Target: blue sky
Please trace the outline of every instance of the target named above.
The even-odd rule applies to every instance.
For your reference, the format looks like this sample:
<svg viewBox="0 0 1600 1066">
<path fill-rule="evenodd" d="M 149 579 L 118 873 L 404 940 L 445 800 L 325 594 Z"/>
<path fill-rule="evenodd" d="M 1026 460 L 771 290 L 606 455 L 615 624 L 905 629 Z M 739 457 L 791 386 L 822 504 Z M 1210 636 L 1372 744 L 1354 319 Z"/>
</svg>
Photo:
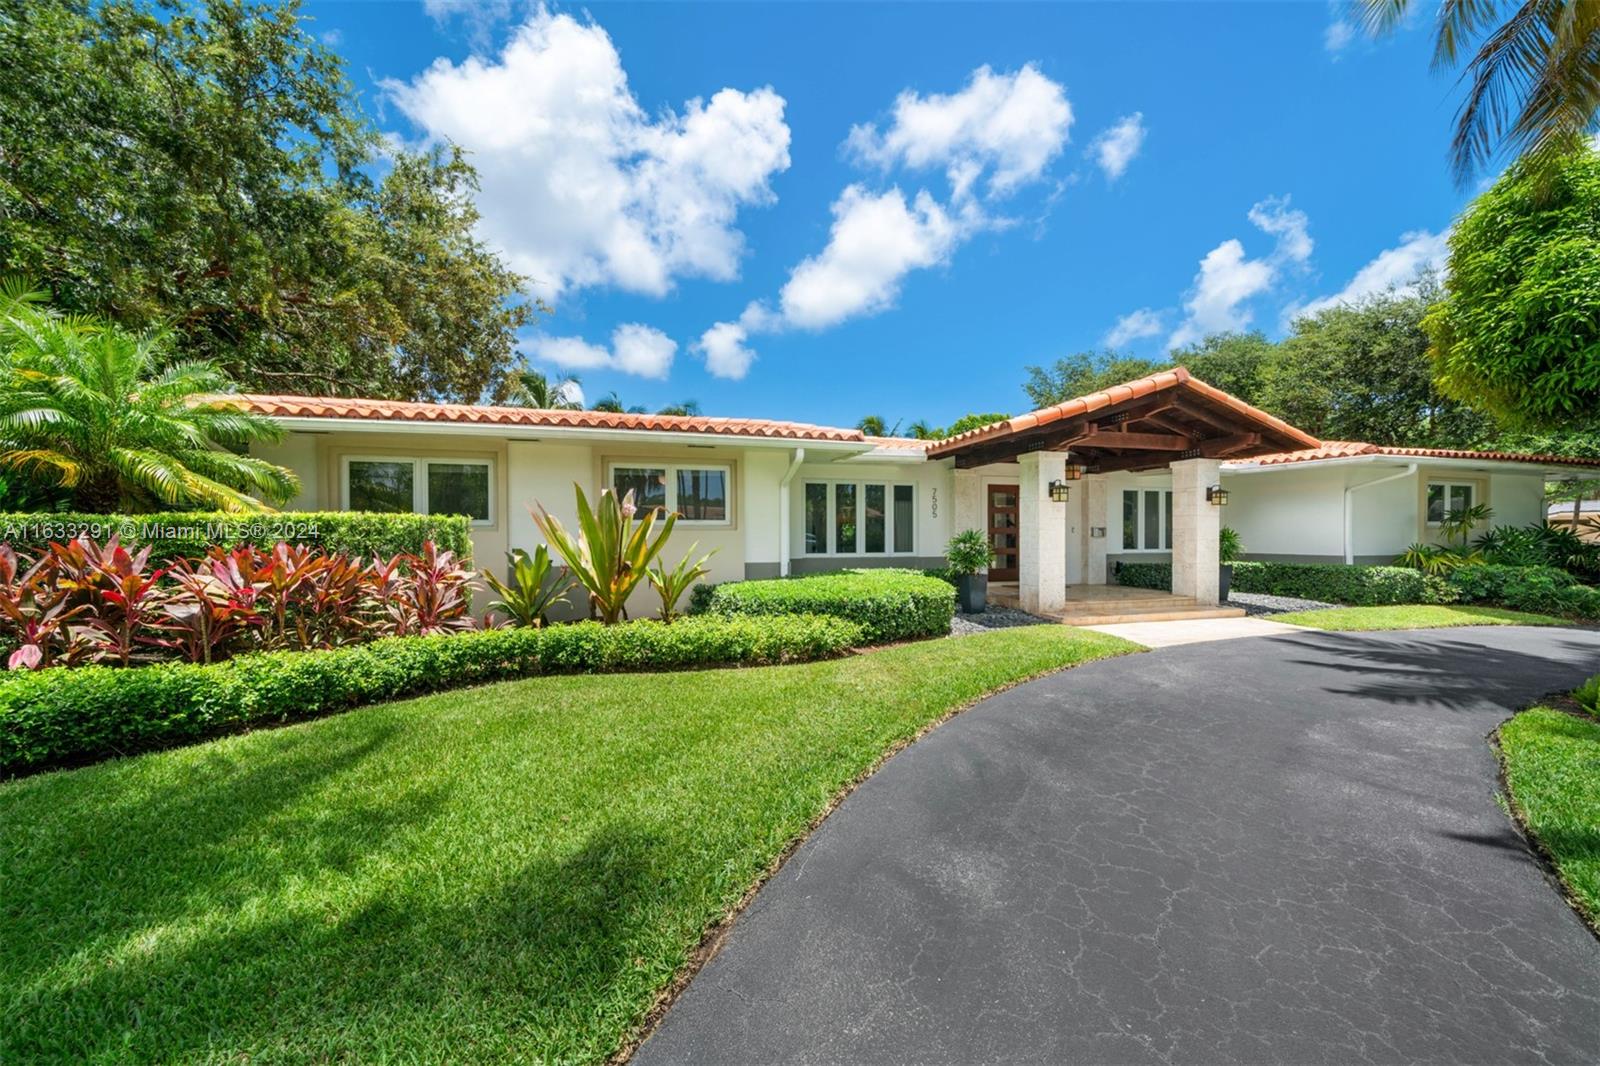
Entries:
<svg viewBox="0 0 1600 1066">
<path fill-rule="evenodd" d="M 1451 79 L 1430 74 L 1425 26 L 1376 43 L 1342 30 L 1337 9 L 1321 3 L 1000 5 L 590 4 L 582 8 L 438 0 L 415 4 L 310 1 L 313 29 L 343 56 L 379 127 L 410 144 L 449 138 L 467 146 L 485 178 L 483 235 L 535 280 L 553 311 L 521 344 L 537 366 L 576 372 L 589 399 L 609 391 L 649 408 L 692 397 L 709 413 L 852 424 L 865 413 L 945 423 L 969 411 L 1023 411 L 1024 366 L 1116 340 L 1121 351 L 1150 356 L 1217 328 L 1258 327 L 1277 337 L 1293 310 L 1384 286 L 1443 254 L 1443 234 L 1470 194 L 1453 186 L 1444 158 L 1457 94 Z"/>
</svg>

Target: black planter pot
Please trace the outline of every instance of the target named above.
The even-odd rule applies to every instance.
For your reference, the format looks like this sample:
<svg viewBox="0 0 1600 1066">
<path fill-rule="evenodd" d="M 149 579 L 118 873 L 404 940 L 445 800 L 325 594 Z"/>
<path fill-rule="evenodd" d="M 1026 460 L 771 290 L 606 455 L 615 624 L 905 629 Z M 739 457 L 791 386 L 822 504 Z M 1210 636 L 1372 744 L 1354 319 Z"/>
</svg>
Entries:
<svg viewBox="0 0 1600 1066">
<path fill-rule="evenodd" d="M 1231 579 L 1233 569 L 1232 564 L 1221 564 L 1219 568 L 1219 584 L 1218 588 L 1219 602 L 1228 602 L 1230 593 Z"/>
<path fill-rule="evenodd" d="M 986 574 L 974 574 L 970 575 L 959 575 L 955 578 L 958 597 L 958 610 L 962 613 L 983 613 L 986 608 L 988 578 Z"/>
</svg>

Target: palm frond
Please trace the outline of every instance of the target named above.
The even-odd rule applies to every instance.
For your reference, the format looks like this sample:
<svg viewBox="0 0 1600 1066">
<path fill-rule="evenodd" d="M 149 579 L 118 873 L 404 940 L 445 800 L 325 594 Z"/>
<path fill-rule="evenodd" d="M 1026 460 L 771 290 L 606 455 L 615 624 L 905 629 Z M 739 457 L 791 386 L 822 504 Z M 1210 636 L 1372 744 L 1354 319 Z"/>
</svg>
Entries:
<svg viewBox="0 0 1600 1066">
<path fill-rule="evenodd" d="M 59 452 L 43 449 L 14 449 L 0 453 L 0 466 L 28 473 L 54 473 L 60 484 L 66 487 L 75 487 L 80 483 L 82 468 L 75 460 Z"/>
</svg>

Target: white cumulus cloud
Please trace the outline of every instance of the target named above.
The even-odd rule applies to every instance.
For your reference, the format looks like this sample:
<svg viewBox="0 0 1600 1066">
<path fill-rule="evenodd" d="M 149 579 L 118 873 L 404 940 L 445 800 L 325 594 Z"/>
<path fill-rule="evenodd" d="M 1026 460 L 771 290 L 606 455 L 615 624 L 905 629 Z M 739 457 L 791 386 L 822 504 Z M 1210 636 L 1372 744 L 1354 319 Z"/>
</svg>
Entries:
<svg viewBox="0 0 1600 1066">
<path fill-rule="evenodd" d="M 1239 238 L 1226 239 L 1204 256 L 1184 306 L 1186 318 L 1168 340 L 1169 347 L 1179 347 L 1201 339 L 1208 334 L 1243 329 L 1254 319 L 1247 302 L 1272 288 L 1286 268 L 1305 265 L 1314 249 L 1305 212 L 1290 208 L 1288 197 L 1266 199 L 1252 206 L 1247 218 L 1260 230 L 1276 238 L 1274 251 L 1262 258 L 1249 258 Z"/>
<path fill-rule="evenodd" d="M 1108 180 L 1114 181 L 1122 175 L 1141 149 L 1147 132 L 1143 124 L 1142 113 L 1136 112 L 1123 118 L 1096 138 L 1091 144 L 1091 152 Z"/>
<path fill-rule="evenodd" d="M 980 176 L 987 173 L 989 195 L 1002 195 L 1038 178 L 1067 142 L 1073 114 L 1063 87 L 1030 64 L 1011 74 L 996 74 L 987 64 L 974 71 L 965 87 L 956 93 L 923 96 L 908 88 L 897 97 L 888 128 L 882 131 L 873 122 L 853 127 L 846 144 L 859 158 L 887 169 L 897 163 L 913 169 L 944 168 L 956 196 L 966 196 Z"/>
<path fill-rule="evenodd" d="M 1111 330 L 1105 335 L 1104 342 L 1107 347 L 1118 348 L 1135 340 L 1156 335 L 1164 329 L 1164 317 L 1161 312 L 1148 308 L 1141 308 L 1119 318 Z"/>
<path fill-rule="evenodd" d="M 743 378 L 756 358 L 750 338 L 791 329 L 819 330 L 893 306 L 908 273 L 947 264 L 960 246 L 978 232 L 1011 224 L 990 215 L 976 194 L 981 182 L 987 197 L 1005 196 L 1042 177 L 1067 140 L 1073 114 L 1063 88 L 1029 65 L 1014 73 L 996 73 L 987 66 L 978 68 L 959 92 L 923 96 L 909 89 L 898 96 L 886 129 L 870 124 L 854 126 L 845 146 L 857 160 L 884 169 L 942 169 L 952 186 L 946 201 L 922 188 L 909 195 L 897 184 L 878 192 L 859 182 L 846 186 L 830 207 L 834 218 L 823 250 L 802 260 L 791 271 L 775 302 L 753 301 L 736 320 L 717 322 L 704 331 L 695 346 L 714 376 Z"/>
<path fill-rule="evenodd" d="M 632 93 L 618 52 L 603 28 L 539 7 L 510 37 L 496 57 L 472 56 L 457 63 L 441 58 L 410 81 L 385 80 L 384 91 L 430 142 L 451 141 L 469 150 L 483 187 L 477 198 L 483 235 L 547 296 L 586 286 L 611 285 L 652 296 L 666 293 L 680 275 L 735 279 L 745 241 L 736 224 L 740 208 L 773 200 L 769 179 L 789 166 L 790 131 L 784 120 L 785 100 L 769 87 L 745 91 L 723 87 L 707 100 L 691 99 L 680 110 L 648 115 Z M 463 6 L 450 0 L 435 0 L 441 17 Z"/>
<path fill-rule="evenodd" d="M 795 266 L 779 297 L 785 322 L 805 329 L 823 329 L 857 315 L 877 311 L 893 303 L 903 277 L 912 270 L 944 263 L 957 242 L 959 225 L 927 192 L 919 192 L 909 204 L 898 187 L 876 195 L 859 185 L 851 185 L 833 204 L 834 221 L 826 248 Z"/>
<path fill-rule="evenodd" d="M 1355 27 L 1348 20 L 1337 18 L 1329 23 L 1324 32 L 1324 49 L 1330 53 L 1336 55 L 1341 52 L 1354 41 L 1356 33 Z"/>
<path fill-rule="evenodd" d="M 1340 292 L 1289 308 L 1284 316 L 1286 322 L 1302 315 L 1311 314 L 1337 305 L 1356 303 L 1366 297 L 1388 291 L 1403 291 L 1425 270 L 1443 271 L 1448 257 L 1448 231 L 1437 233 L 1420 230 L 1402 234 L 1399 245 L 1384 250 L 1360 269 Z"/>
<path fill-rule="evenodd" d="M 613 331 L 610 348 L 594 344 L 577 337 L 536 337 L 528 344 L 535 358 L 566 370 L 607 369 L 649 378 L 664 379 L 668 376 L 677 348 L 677 343 L 656 328 L 629 322 L 619 326 Z"/>
</svg>

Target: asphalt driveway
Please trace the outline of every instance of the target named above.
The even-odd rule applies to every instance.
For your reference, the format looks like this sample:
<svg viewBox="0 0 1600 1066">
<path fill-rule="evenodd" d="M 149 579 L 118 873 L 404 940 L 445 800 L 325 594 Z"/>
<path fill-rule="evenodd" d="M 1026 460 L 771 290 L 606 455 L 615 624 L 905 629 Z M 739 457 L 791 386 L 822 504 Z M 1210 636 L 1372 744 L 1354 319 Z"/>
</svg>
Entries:
<svg viewBox="0 0 1600 1066">
<path fill-rule="evenodd" d="M 1488 627 L 1434 632 L 1294 635 L 1179 647 L 1080 667 L 993 697 L 901 753 L 854 793 L 769 883 L 636 1057 L 636 1063 L 1229 1062 L 1594 1062 L 1600 1055 L 1600 946 L 1558 897 L 1495 802 L 1495 765 L 1484 735 L 1518 706 L 1600 670 L 1600 632 Z"/>
</svg>

